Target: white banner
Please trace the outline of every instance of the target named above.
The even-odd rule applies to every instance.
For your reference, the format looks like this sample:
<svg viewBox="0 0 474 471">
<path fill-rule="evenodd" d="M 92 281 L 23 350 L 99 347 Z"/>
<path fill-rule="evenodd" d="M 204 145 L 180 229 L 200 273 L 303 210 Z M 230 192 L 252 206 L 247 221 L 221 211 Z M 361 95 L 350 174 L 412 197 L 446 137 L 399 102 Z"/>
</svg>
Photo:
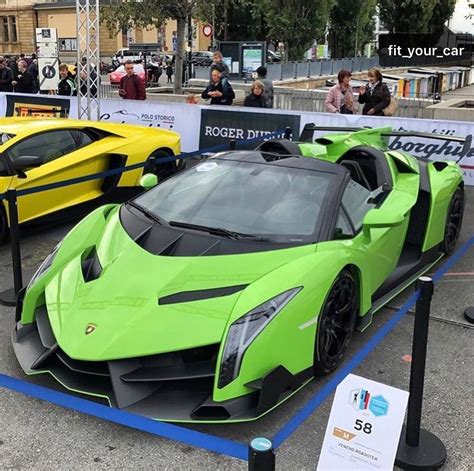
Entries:
<svg viewBox="0 0 474 471">
<path fill-rule="evenodd" d="M 201 116 L 201 111 L 199 106 L 195 105 L 167 102 L 162 102 L 115 99 L 101 99 L 101 121 L 108 121 L 168 129 L 176 132 L 181 135 L 181 150 L 184 152 L 191 152 L 199 149 L 199 135 Z"/>
</svg>

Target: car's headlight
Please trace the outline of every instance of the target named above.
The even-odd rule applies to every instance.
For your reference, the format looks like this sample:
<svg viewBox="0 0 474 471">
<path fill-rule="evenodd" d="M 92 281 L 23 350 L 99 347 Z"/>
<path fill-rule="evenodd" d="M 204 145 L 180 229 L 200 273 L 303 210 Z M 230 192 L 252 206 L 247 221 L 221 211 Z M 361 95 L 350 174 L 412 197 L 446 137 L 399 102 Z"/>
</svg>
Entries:
<svg viewBox="0 0 474 471">
<path fill-rule="evenodd" d="M 260 305 L 234 322 L 229 329 L 222 358 L 218 383 L 218 387 L 222 388 L 231 382 L 238 376 L 243 356 L 248 347 L 264 328 L 302 288 L 298 287 L 284 292 Z"/>
<path fill-rule="evenodd" d="M 28 285 L 27 289 L 29 289 L 44 273 L 48 271 L 52 264 L 61 244 L 59 242 L 53 250 L 45 259 L 35 273 L 31 279 Z"/>
</svg>

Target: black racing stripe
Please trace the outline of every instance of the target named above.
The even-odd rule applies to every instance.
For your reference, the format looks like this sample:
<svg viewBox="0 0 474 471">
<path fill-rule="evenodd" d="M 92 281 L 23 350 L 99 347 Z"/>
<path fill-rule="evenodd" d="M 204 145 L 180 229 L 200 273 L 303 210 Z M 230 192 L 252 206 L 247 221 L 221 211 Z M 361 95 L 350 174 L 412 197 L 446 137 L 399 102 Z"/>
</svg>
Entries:
<svg viewBox="0 0 474 471">
<path fill-rule="evenodd" d="M 178 293 L 162 297 L 157 300 L 159 305 L 173 304 L 178 303 L 195 301 L 231 295 L 244 289 L 249 285 L 245 284 L 243 285 L 230 286 L 228 287 L 211 289 L 203 290 L 189 291 L 185 291 Z"/>
</svg>

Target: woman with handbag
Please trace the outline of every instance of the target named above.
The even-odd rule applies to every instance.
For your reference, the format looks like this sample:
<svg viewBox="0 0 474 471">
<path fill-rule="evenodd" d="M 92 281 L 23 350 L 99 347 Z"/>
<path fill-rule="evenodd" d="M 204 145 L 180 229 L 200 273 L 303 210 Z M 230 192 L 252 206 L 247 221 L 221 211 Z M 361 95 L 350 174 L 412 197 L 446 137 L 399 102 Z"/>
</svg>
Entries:
<svg viewBox="0 0 474 471">
<path fill-rule="evenodd" d="M 361 86 L 359 90 L 359 97 L 358 99 L 359 103 L 364 104 L 362 112 L 363 115 L 385 116 L 384 110 L 390 105 L 391 99 L 390 92 L 387 85 L 383 81 L 382 75 L 379 69 L 373 68 L 368 71 L 368 78 L 369 80 L 366 86 Z"/>
<path fill-rule="evenodd" d="M 331 113 L 354 114 L 354 105 L 353 92 L 352 88 L 349 84 L 351 77 L 351 72 L 343 69 L 338 74 L 338 84 L 331 87 L 326 98 L 325 103 L 326 111 Z"/>
</svg>

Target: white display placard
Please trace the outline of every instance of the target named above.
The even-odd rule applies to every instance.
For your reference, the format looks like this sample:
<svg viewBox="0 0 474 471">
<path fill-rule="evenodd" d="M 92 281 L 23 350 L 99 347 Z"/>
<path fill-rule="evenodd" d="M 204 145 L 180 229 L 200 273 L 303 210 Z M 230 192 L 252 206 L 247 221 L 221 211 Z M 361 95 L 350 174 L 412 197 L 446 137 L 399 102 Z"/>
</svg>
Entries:
<svg viewBox="0 0 474 471">
<path fill-rule="evenodd" d="M 317 469 L 317 471 L 366 469 L 375 470 L 393 470 L 394 463 L 409 395 L 408 392 L 351 374 L 349 374 L 337 387 L 326 431 Z"/>
</svg>

